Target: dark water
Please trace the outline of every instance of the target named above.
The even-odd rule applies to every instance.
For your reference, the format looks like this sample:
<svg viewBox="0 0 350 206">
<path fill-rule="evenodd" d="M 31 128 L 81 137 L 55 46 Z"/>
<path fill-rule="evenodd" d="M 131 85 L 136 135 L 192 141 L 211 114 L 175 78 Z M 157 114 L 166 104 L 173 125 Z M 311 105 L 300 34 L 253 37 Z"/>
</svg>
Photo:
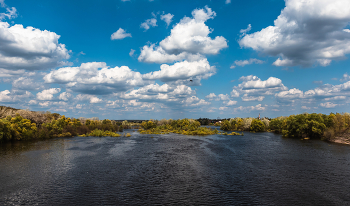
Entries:
<svg viewBox="0 0 350 206">
<path fill-rule="evenodd" d="M 245 136 L 226 136 L 216 135 L 203 137 L 176 135 L 142 135 L 132 131 L 132 137 L 106 138 L 80 137 L 1 145 L 0 150 L 0 205 L 350 205 L 350 146 L 328 143 L 320 141 L 305 141 L 288 139 L 269 133 L 255 134 L 245 133 Z"/>
</svg>

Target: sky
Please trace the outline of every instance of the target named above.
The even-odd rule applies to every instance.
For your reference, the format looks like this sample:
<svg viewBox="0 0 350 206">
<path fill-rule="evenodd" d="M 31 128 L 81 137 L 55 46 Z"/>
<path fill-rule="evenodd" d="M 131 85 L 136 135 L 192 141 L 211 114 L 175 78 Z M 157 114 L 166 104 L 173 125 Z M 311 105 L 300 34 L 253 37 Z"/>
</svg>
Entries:
<svg viewBox="0 0 350 206">
<path fill-rule="evenodd" d="M 96 1 L 89 0 L 61 1 L 33 0 L 0 0 L 0 105 L 35 111 L 49 111 L 72 117 L 98 117 L 102 119 L 154 119 L 255 117 L 259 116 L 271 118 L 303 113 L 324 113 L 349 112 L 350 94 L 350 23 L 350 0 L 344 0 L 185 0 L 112 0 Z"/>
</svg>

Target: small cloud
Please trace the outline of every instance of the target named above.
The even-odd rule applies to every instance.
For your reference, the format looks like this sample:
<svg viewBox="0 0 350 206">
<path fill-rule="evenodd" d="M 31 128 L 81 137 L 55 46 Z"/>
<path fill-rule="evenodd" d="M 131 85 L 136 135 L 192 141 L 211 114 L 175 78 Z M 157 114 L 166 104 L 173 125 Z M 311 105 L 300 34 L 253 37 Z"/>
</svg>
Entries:
<svg viewBox="0 0 350 206">
<path fill-rule="evenodd" d="M 11 7 L 13 8 L 6 8 L 6 11 L 8 12 L 4 13 L 0 13 L 0 20 L 2 20 L 6 18 L 7 17 L 8 19 L 12 19 L 17 17 L 17 11 L 15 7 Z"/>
<path fill-rule="evenodd" d="M 331 78 L 331 80 L 337 81 L 339 79 L 337 78 Z"/>
<path fill-rule="evenodd" d="M 237 103 L 237 101 L 233 101 L 231 100 L 225 105 L 230 106 L 238 104 Z"/>
<path fill-rule="evenodd" d="M 282 68 L 283 71 L 287 71 L 294 72 L 294 69 L 293 68 L 289 68 L 285 67 L 287 68 Z"/>
<path fill-rule="evenodd" d="M 226 4 L 230 4 L 231 2 L 231 0 L 226 0 L 225 3 Z"/>
<path fill-rule="evenodd" d="M 79 55 L 85 55 L 87 54 L 82 51 L 77 54 Z"/>
<path fill-rule="evenodd" d="M 150 30 L 150 27 L 154 27 L 158 26 L 157 23 L 157 19 L 155 18 L 151 18 L 153 19 L 148 19 L 139 26 L 144 29 L 145 29 L 146 32 L 149 28 Z M 154 15 L 153 12 L 152 15 Z"/>
<path fill-rule="evenodd" d="M 349 76 L 346 72 L 344 75 L 343 73 L 343 76 L 340 80 L 341 82 L 348 81 L 350 80 L 350 74 Z"/>
<path fill-rule="evenodd" d="M 240 30 L 241 36 L 245 36 L 247 32 L 249 32 L 250 31 L 252 27 L 251 28 L 251 24 L 250 23 L 246 29 L 242 29 Z"/>
<path fill-rule="evenodd" d="M 130 55 L 132 58 L 133 54 L 134 56 L 135 50 L 131 49 L 129 53 L 129 57 Z"/>
<path fill-rule="evenodd" d="M 3 6 L 3 8 L 7 6 L 4 2 L 4 0 L 0 0 L 0 4 L 2 8 Z"/>
<path fill-rule="evenodd" d="M 210 93 L 210 94 L 205 97 L 205 98 L 210 99 L 216 98 L 216 97 L 215 93 Z"/>
<path fill-rule="evenodd" d="M 237 66 L 239 66 L 244 67 L 245 65 L 256 64 L 262 64 L 266 62 L 263 61 L 258 59 L 252 58 L 248 60 L 236 60 L 233 65 L 232 64 L 230 68 L 232 69 L 236 67 Z"/>
<path fill-rule="evenodd" d="M 170 13 L 166 14 L 165 15 L 163 11 L 163 15 L 160 16 L 160 19 L 164 21 L 165 23 L 166 21 L 167 27 L 169 26 L 171 22 L 173 17 L 174 17 L 174 15 Z"/>
<path fill-rule="evenodd" d="M 120 28 L 118 30 L 111 35 L 111 40 L 122 39 L 126 38 L 127 37 L 131 37 L 133 36 L 129 33 L 126 33 L 126 31 L 124 29 Z"/>
<path fill-rule="evenodd" d="M 322 85 L 323 83 L 323 81 L 313 81 L 314 84 L 317 84 Z"/>
<path fill-rule="evenodd" d="M 335 104 L 330 102 L 325 102 L 327 103 L 321 103 L 320 106 L 326 108 L 333 108 L 337 106 L 339 104 Z"/>
</svg>

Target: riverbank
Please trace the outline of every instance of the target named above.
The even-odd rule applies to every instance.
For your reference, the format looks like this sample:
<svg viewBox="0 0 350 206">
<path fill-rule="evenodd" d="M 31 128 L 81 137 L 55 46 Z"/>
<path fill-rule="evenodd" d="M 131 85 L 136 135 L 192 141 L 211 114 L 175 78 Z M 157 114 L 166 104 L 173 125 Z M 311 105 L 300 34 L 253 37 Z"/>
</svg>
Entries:
<svg viewBox="0 0 350 206">
<path fill-rule="evenodd" d="M 334 143 L 345 144 L 350 145 L 350 132 L 349 130 L 340 135 L 334 138 L 329 140 L 329 141 Z"/>
</svg>

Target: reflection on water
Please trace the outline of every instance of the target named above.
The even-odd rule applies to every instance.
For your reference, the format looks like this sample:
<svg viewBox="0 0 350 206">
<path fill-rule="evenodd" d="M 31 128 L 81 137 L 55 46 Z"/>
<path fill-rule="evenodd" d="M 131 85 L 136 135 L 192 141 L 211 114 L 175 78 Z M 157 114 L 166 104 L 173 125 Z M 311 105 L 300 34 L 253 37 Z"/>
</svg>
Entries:
<svg viewBox="0 0 350 206">
<path fill-rule="evenodd" d="M 245 133 L 245 136 L 232 136 L 216 135 L 200 137 L 173 134 L 159 135 L 143 135 L 133 132 L 131 137 L 107 138 L 85 137 L 63 138 L 44 141 L 11 143 L 0 146 L 0 205 L 17 205 L 21 204 L 34 205 L 103 205 L 107 204 L 118 205 L 152 205 L 156 204 L 167 205 L 333 205 L 348 205 L 350 200 L 348 190 L 350 186 L 350 147 L 345 145 L 331 144 L 320 141 L 303 141 L 283 138 L 272 133 Z"/>
</svg>

